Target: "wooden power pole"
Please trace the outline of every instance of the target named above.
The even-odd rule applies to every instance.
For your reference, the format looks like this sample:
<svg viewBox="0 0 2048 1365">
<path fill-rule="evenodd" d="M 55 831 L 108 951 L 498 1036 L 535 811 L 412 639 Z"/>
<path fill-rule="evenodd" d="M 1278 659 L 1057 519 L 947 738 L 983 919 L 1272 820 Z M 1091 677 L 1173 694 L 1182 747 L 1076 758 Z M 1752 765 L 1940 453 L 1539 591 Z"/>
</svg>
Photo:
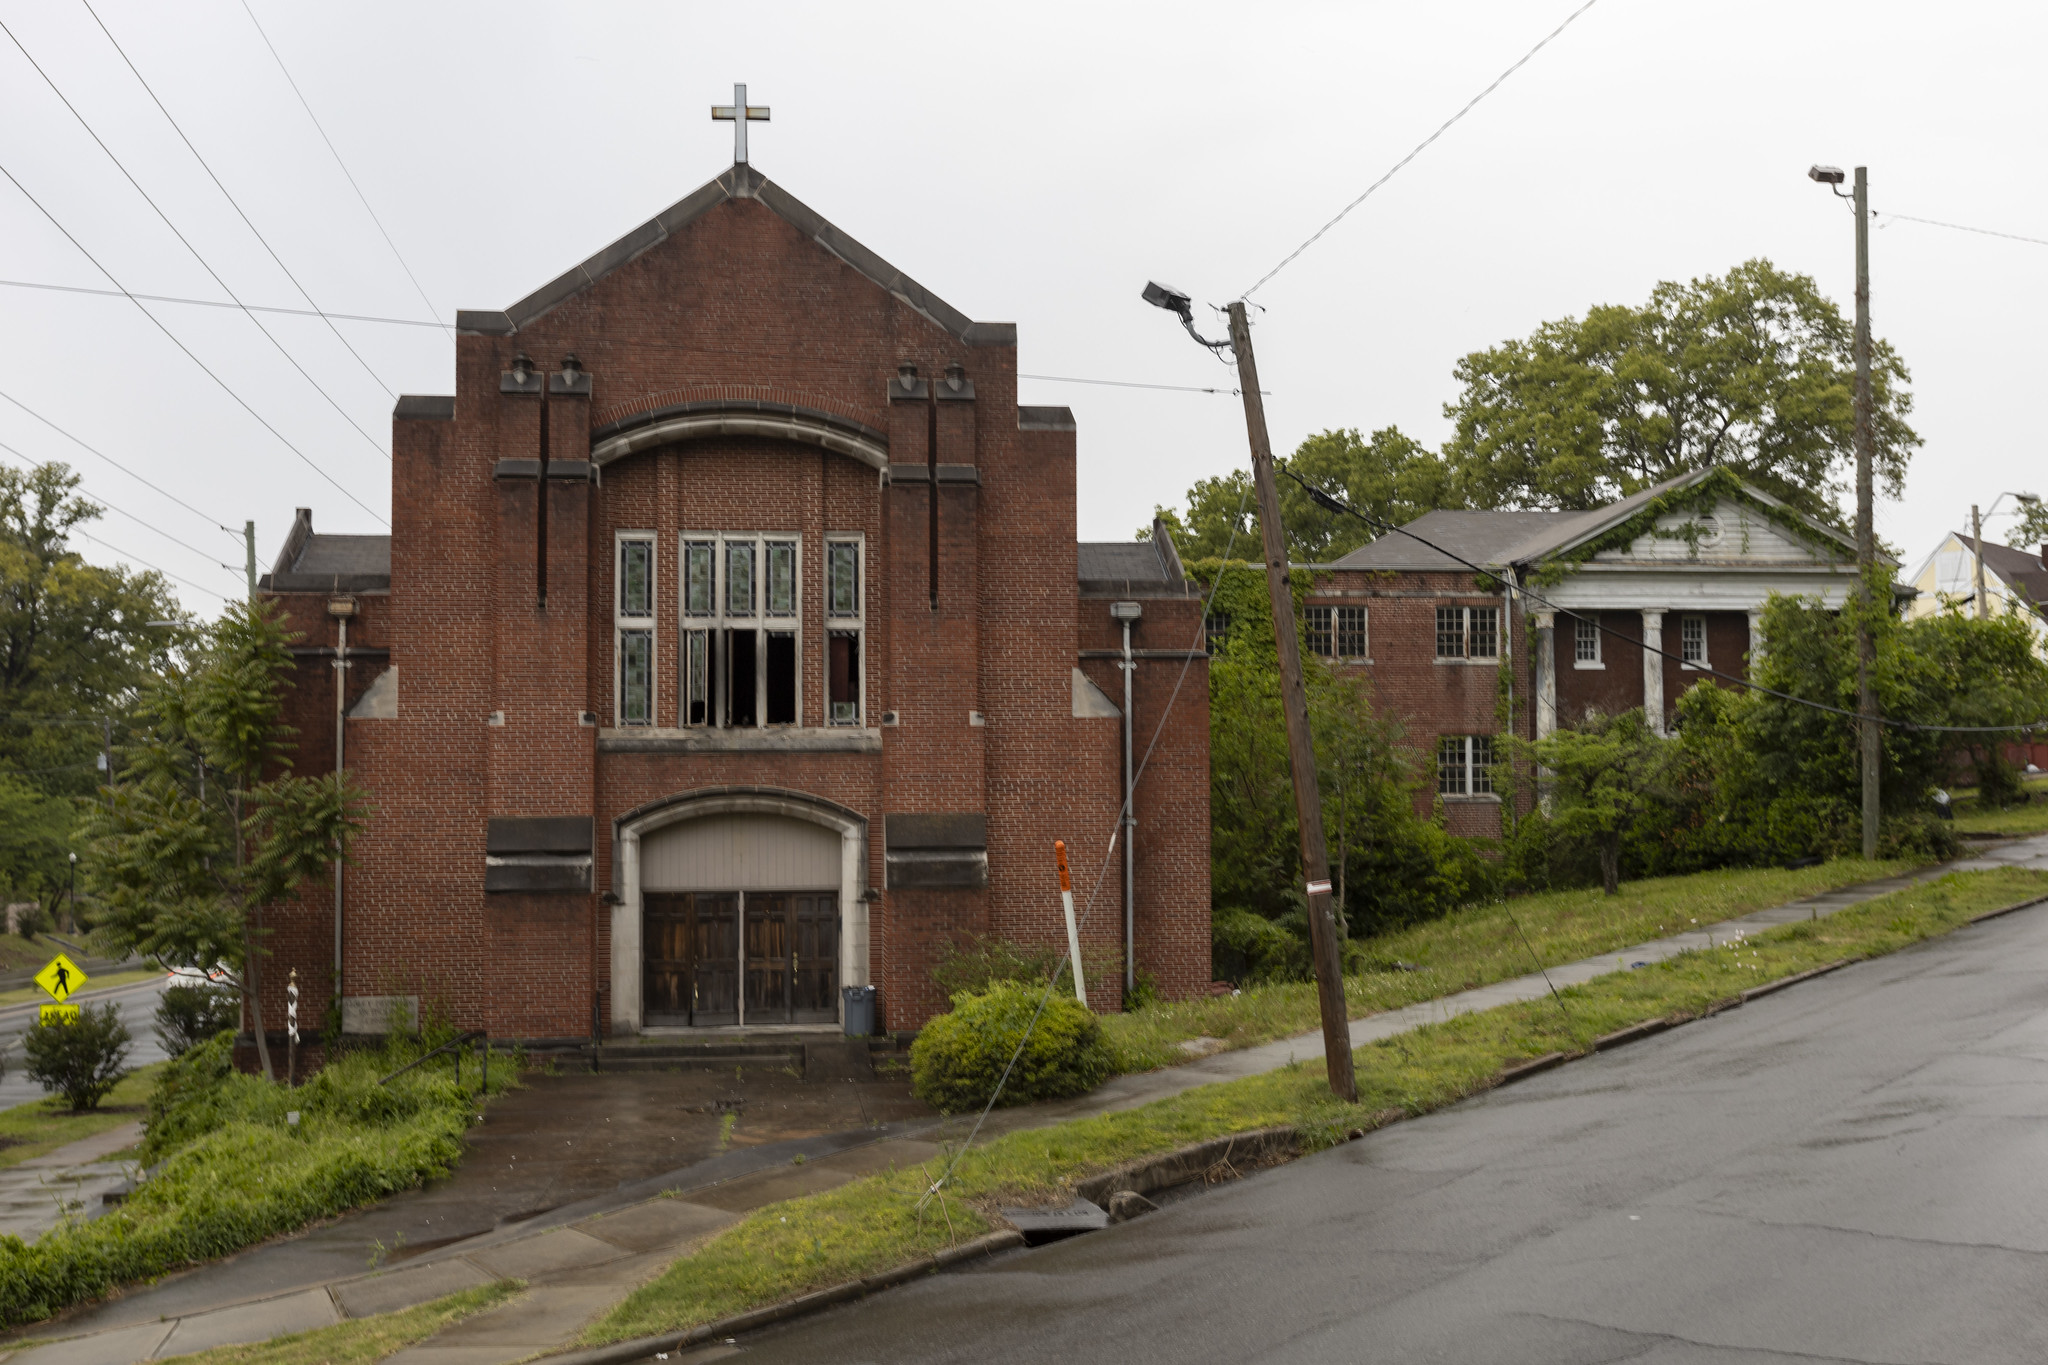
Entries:
<svg viewBox="0 0 2048 1365">
<path fill-rule="evenodd" d="M 1229 304 L 1229 327 L 1243 395 L 1281 677 L 1282 695 L 1299 828 L 1303 871 L 1329 1083 L 1333 1092 L 1348 1102 L 1356 1102 L 1357 1095 L 1338 940 L 1332 910 L 1328 861 L 1291 586 L 1286 539 L 1280 516 L 1273 460 L 1244 301 Z"/>
<path fill-rule="evenodd" d="M 1881 742 L 1878 705 L 1874 688 L 1875 648 L 1872 627 L 1876 611 L 1889 609 L 1890 603 L 1878 603 L 1874 592 L 1875 554 L 1873 511 L 1874 426 L 1869 305 L 1869 223 L 1867 167 L 1854 169 L 1853 198 L 1856 226 L 1854 445 L 1856 462 L 1856 539 L 1862 611 L 1858 631 L 1858 695 L 1862 812 L 1862 855 L 1867 861 L 1877 858 L 1880 814 Z"/>
</svg>

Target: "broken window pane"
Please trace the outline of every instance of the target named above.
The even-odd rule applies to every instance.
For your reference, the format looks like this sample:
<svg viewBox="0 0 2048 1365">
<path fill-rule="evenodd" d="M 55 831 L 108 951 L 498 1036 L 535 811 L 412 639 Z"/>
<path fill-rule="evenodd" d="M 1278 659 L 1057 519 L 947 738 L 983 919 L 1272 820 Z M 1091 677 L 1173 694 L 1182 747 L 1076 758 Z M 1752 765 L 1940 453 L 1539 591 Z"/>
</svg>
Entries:
<svg viewBox="0 0 2048 1365">
<path fill-rule="evenodd" d="M 797 660 L 796 637 L 793 632 L 777 631 L 766 633 L 766 723 L 770 725 L 794 725 L 797 720 Z"/>
<path fill-rule="evenodd" d="M 706 631 L 690 631 L 685 633 L 683 665 L 683 724 L 698 727 L 708 723 L 710 715 L 710 681 L 712 676 L 709 657 L 711 635 Z"/>
<path fill-rule="evenodd" d="M 726 696 L 726 725 L 738 727 L 752 727 L 758 725 L 756 705 L 757 663 L 757 632 L 750 629 L 724 632 L 725 652 L 727 656 Z"/>
<path fill-rule="evenodd" d="M 828 674 L 829 721 L 833 724 L 858 724 L 860 719 L 860 635 L 853 631 L 834 631 L 829 634 Z"/>
</svg>

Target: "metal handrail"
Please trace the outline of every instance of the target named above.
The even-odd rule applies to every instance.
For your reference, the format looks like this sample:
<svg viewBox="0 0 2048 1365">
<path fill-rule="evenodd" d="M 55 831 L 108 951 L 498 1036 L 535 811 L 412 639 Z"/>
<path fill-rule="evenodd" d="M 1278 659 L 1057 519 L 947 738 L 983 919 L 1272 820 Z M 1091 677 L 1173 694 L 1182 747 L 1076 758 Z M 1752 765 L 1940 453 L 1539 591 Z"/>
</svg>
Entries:
<svg viewBox="0 0 2048 1365">
<path fill-rule="evenodd" d="M 483 1091 L 488 1093 L 488 1032 L 483 1029 L 475 1029 L 464 1033 L 433 1049 L 419 1058 L 395 1071 L 377 1083 L 382 1086 L 440 1054 L 462 1047 L 473 1040 L 479 1042 L 480 1063 Z M 458 1050 L 455 1054 L 456 1080 L 460 1085 L 461 1073 L 461 1054 Z"/>
</svg>

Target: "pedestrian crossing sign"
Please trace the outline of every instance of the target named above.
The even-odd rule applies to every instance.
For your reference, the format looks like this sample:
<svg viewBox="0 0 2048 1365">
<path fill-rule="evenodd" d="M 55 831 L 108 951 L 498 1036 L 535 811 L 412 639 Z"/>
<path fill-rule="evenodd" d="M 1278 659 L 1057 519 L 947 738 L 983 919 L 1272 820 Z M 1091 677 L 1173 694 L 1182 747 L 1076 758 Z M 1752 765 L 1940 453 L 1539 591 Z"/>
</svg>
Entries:
<svg viewBox="0 0 2048 1365">
<path fill-rule="evenodd" d="M 34 981 L 60 1005 L 68 1001 L 74 993 L 85 985 L 88 979 L 85 973 L 61 951 L 35 975 Z"/>
</svg>

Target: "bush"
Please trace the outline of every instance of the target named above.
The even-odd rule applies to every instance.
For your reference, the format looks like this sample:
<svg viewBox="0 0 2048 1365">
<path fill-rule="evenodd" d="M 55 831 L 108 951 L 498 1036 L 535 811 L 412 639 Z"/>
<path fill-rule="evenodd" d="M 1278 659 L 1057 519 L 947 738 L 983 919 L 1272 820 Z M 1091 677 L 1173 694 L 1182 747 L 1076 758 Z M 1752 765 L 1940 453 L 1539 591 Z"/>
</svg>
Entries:
<svg viewBox="0 0 2048 1365">
<path fill-rule="evenodd" d="M 154 1017 L 154 1030 L 169 1057 L 176 1058 L 225 1031 L 238 1028 L 240 1021 L 240 998 L 237 992 L 217 985 L 172 985 L 164 990 Z"/>
<path fill-rule="evenodd" d="M 998 981 L 983 993 L 962 992 L 953 996 L 953 1011 L 930 1020 L 919 1034 L 911 1051 L 913 1088 L 918 1097 L 945 1113 L 961 1112 L 985 1106 L 1015 1054 L 1016 1060 L 998 1102 L 1007 1105 L 1083 1094 L 1101 1084 L 1113 1071 L 1112 1055 L 1098 1018 L 1070 995 L 1056 990 L 1045 998 L 1045 988 Z M 1021 1051 L 1017 1049 L 1044 996 L 1046 1004 Z"/>
<path fill-rule="evenodd" d="M 76 1113 L 93 1109 L 129 1072 L 124 1066 L 132 1039 L 114 1004 L 80 1006 L 77 1020 L 67 1023 L 37 1023 L 23 1036 L 28 1075 L 49 1091 L 60 1093 Z"/>
<path fill-rule="evenodd" d="M 943 946 L 940 960 L 931 970 L 931 977 L 950 998 L 961 993 L 983 993 L 997 983 L 1042 984 L 1064 965 L 1065 953 L 1056 947 L 1020 944 L 997 936 L 985 936 L 969 933 Z"/>
<path fill-rule="evenodd" d="M 216 1037 L 167 1064 L 151 1100 L 141 1160 L 158 1168 L 125 1202 L 91 1222 L 61 1224 L 34 1243 L 0 1235 L 0 1325 L 35 1321 L 129 1283 L 208 1261 L 445 1174 L 461 1156 L 463 1134 L 476 1115 L 480 1098 L 474 1084 L 458 1086 L 438 1060 L 381 1086 L 379 1079 L 420 1055 L 421 1044 L 401 1042 L 335 1059 L 301 1088 L 286 1088 L 234 1070 L 231 1037 Z M 509 1083 L 510 1067 L 492 1066 L 493 1091 Z M 298 1126 L 285 1121 L 289 1110 L 302 1112 Z"/>
</svg>

